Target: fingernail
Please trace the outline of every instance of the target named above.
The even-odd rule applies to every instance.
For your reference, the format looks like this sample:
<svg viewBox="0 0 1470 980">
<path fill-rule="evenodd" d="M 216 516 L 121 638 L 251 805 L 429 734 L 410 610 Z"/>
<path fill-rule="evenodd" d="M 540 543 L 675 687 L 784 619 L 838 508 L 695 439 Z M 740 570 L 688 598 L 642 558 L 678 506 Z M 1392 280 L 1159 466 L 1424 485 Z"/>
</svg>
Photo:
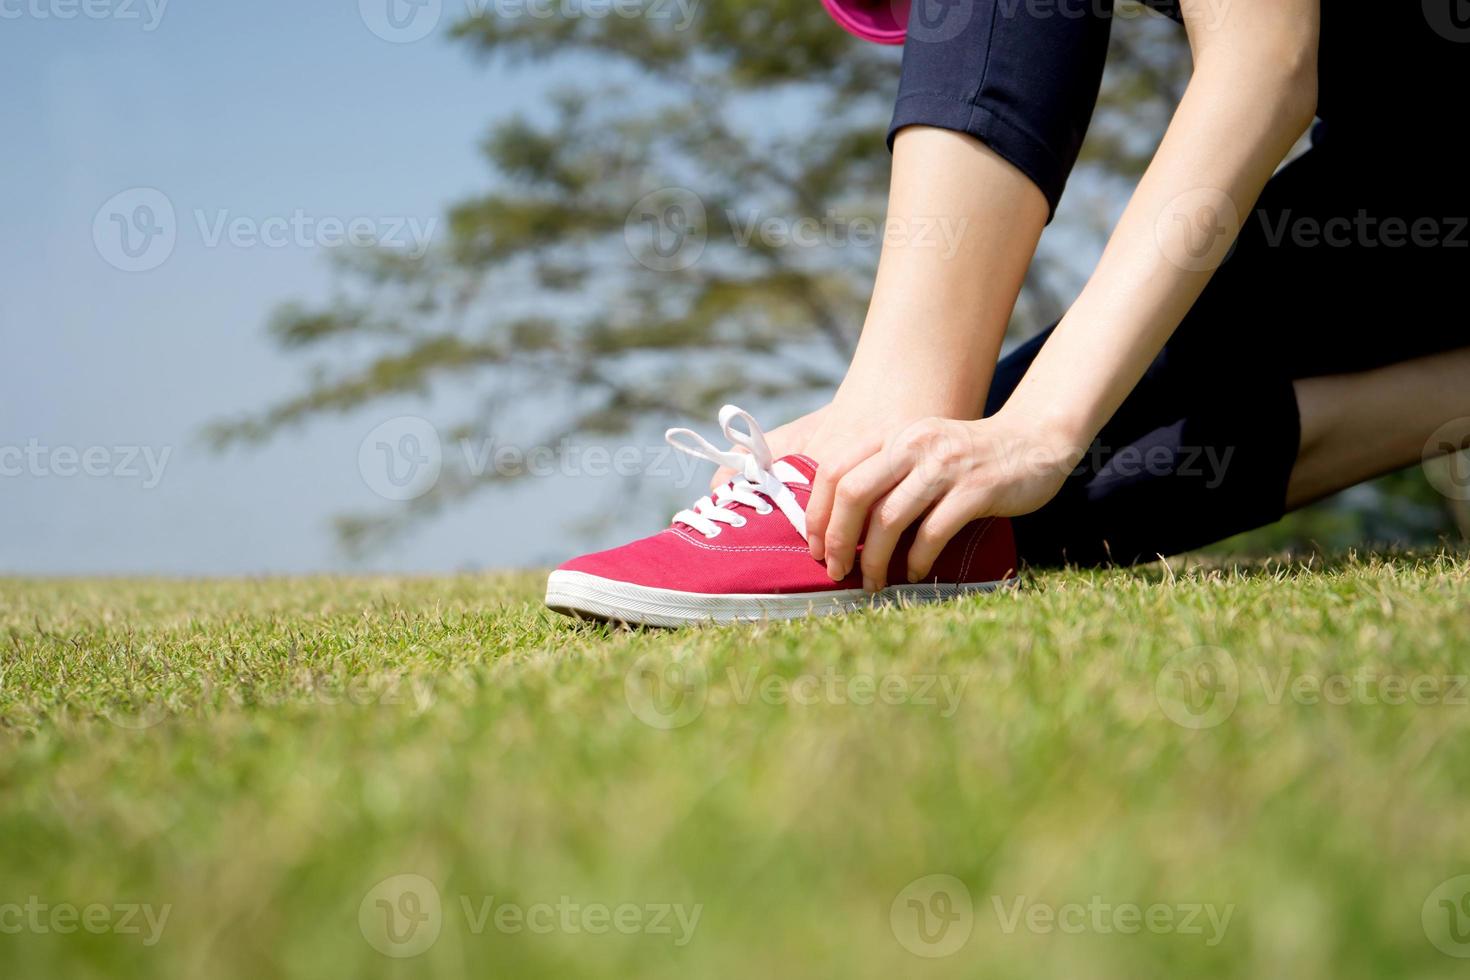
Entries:
<svg viewBox="0 0 1470 980">
<path fill-rule="evenodd" d="M 863 588 L 867 593 L 872 594 L 878 592 L 878 586 L 875 580 L 870 577 L 865 575 L 863 578 Z"/>
<path fill-rule="evenodd" d="M 920 576 L 917 572 L 910 570 L 907 574 L 907 579 L 910 584 L 918 583 Z"/>
<path fill-rule="evenodd" d="M 830 578 L 834 581 L 839 581 L 845 577 L 845 572 L 842 571 L 835 559 L 829 558 L 826 563 L 827 572 Z"/>
</svg>

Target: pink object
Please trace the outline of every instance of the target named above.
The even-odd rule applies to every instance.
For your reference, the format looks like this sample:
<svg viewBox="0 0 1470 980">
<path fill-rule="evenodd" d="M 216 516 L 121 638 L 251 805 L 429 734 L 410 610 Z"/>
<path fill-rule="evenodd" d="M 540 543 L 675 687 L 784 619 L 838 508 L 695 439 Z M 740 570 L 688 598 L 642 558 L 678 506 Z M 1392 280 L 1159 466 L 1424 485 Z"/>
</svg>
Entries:
<svg viewBox="0 0 1470 980">
<path fill-rule="evenodd" d="M 616 548 L 576 558 L 562 565 L 549 577 L 546 604 L 556 611 L 587 618 L 660 626 L 699 622 L 780 619 L 843 612 L 882 602 L 930 602 L 1016 583 L 1017 557 L 1009 519 L 979 519 L 961 530 L 939 556 L 926 582 L 907 585 L 906 560 L 913 529 L 900 540 L 889 571 L 889 586 L 872 597 L 863 591 L 858 569 L 838 584 L 829 578 L 823 565 L 812 559 L 802 534 L 768 495 L 757 495 L 760 507 L 738 501 L 725 504 L 735 523 L 720 524 L 711 535 L 679 520 L 661 532 Z M 769 487 L 789 489 L 804 515 L 816 469 L 814 460 L 791 454 L 769 466 L 780 482 Z"/>
<path fill-rule="evenodd" d="M 842 28 L 861 39 L 875 43 L 895 45 L 902 44 L 905 38 L 909 13 L 909 0 L 822 0 L 824 7 Z"/>
</svg>

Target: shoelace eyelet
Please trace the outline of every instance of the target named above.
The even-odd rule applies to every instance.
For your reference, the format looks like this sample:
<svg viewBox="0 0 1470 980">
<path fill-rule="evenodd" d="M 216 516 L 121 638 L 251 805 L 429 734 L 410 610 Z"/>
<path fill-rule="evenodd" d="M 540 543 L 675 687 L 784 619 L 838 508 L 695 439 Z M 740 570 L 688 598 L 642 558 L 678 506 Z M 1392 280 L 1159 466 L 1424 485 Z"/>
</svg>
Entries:
<svg viewBox="0 0 1470 980">
<path fill-rule="evenodd" d="M 674 522 L 702 532 L 707 540 L 715 538 L 723 527 L 745 527 L 749 518 L 733 512 L 735 505 L 746 505 L 762 518 L 780 510 L 802 537 L 807 537 L 800 504 L 789 485 L 781 480 L 783 461 L 774 458 L 759 424 L 746 412 L 734 405 L 726 405 L 720 409 L 720 426 L 734 448 L 723 452 L 692 430 L 681 428 L 669 429 L 664 436 L 671 447 L 692 456 L 744 474 L 674 515 Z M 744 430 L 737 427 L 736 422 L 744 422 Z M 797 473 L 796 482 L 806 482 Z"/>
</svg>

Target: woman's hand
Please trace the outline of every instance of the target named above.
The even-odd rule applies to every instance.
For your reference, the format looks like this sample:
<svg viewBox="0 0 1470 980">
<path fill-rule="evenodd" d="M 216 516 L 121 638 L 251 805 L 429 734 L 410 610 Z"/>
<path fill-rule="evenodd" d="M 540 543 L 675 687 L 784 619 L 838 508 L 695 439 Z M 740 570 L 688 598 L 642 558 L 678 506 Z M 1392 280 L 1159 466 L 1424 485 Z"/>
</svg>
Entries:
<svg viewBox="0 0 1470 980">
<path fill-rule="evenodd" d="M 905 427 L 876 450 L 861 449 L 842 459 L 823 460 L 805 515 L 812 557 L 825 563 L 834 582 L 851 571 L 860 541 L 864 588 L 871 592 L 885 587 L 890 560 L 901 533 L 918 520 L 918 532 L 907 559 L 908 581 L 923 580 L 948 541 L 969 522 L 983 516 L 1013 516 L 1032 512 L 1051 500 L 1079 460 L 1086 447 L 1040 420 L 1002 412 L 977 422 L 927 418 Z"/>
</svg>

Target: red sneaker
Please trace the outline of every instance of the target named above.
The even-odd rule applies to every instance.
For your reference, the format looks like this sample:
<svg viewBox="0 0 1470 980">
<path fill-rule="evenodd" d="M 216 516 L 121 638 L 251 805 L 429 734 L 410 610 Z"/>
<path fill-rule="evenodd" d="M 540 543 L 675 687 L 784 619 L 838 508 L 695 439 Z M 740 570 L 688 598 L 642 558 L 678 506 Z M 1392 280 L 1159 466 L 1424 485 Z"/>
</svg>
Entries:
<svg viewBox="0 0 1470 980">
<path fill-rule="evenodd" d="M 1016 584 L 1017 560 L 1011 526 L 1007 518 L 984 518 L 964 527 L 938 557 L 926 583 L 906 584 L 906 558 L 912 530 L 899 541 L 889 573 L 890 585 L 872 596 L 863 591 L 857 568 L 842 582 L 832 582 L 823 564 L 812 559 L 806 540 L 805 510 L 818 464 L 804 455 L 790 455 L 774 461 L 761 429 L 747 412 L 727 404 L 719 415 L 725 436 L 748 452 L 721 451 L 689 429 L 670 429 L 665 437 L 674 448 L 737 470 L 743 474 L 676 515 L 670 528 L 623 546 L 573 559 L 550 574 L 545 602 L 553 610 L 578 617 L 657 626 L 768 619 L 786 619 L 843 612 L 885 602 L 931 602 Z M 732 427 L 737 417 L 748 425 L 748 433 Z"/>
</svg>

